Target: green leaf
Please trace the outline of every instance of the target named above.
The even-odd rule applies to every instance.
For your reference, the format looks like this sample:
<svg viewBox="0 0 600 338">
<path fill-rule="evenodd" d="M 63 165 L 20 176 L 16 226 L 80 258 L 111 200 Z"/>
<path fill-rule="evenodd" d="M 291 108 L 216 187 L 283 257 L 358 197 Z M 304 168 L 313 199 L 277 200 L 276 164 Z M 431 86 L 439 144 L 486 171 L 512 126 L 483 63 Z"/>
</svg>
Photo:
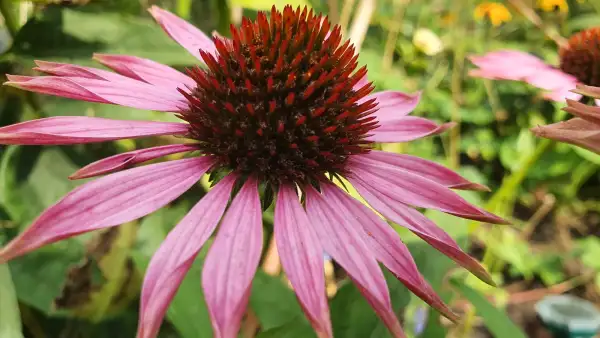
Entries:
<svg viewBox="0 0 600 338">
<path fill-rule="evenodd" d="M 578 17 L 573 18 L 568 21 L 568 28 L 571 32 L 575 32 L 581 30 L 593 27 L 600 26 L 600 15 L 597 13 L 591 13 L 587 14 L 583 14 L 576 16 Z"/>
<path fill-rule="evenodd" d="M 94 52 L 105 53 L 126 54 L 149 58 L 155 61 L 168 64 L 180 64 L 184 65 L 196 63 L 196 59 L 176 43 L 171 40 L 149 16 L 143 18 L 104 11 L 91 11 L 87 12 L 65 8 L 50 7 L 29 21 L 19 32 L 14 42 L 12 52 L 31 62 L 34 58 L 41 58 L 61 61 L 91 64 L 91 57 Z"/>
<path fill-rule="evenodd" d="M 317 336 L 313 329 L 304 317 L 302 317 L 293 320 L 281 326 L 271 329 L 265 331 L 258 334 L 255 338 L 312 338 Z"/>
<path fill-rule="evenodd" d="M 131 222 L 122 225 L 101 231 L 93 232 L 94 236 L 86 245 L 87 249 L 84 259 L 78 264 L 69 269 L 68 280 L 63 289 L 60 297 L 55 300 L 57 308 L 68 311 L 71 315 L 84 318 L 96 323 L 109 316 L 119 312 L 128 305 L 139 292 L 140 279 L 135 270 L 131 268 L 130 251 L 135 239 L 137 228 L 137 222 Z"/>
<path fill-rule="evenodd" d="M 206 251 L 203 250 L 184 279 L 167 311 L 167 318 L 184 338 L 212 337 L 212 329 L 201 286 L 201 259 Z M 138 239 L 136 248 L 132 254 L 135 263 L 141 271 L 145 271 L 150 261 L 151 257 L 164 239 L 169 231 L 185 214 L 189 209 L 189 204 L 181 203 L 176 206 L 159 210 L 143 220 L 138 231 Z"/>
<path fill-rule="evenodd" d="M 579 156 L 593 163 L 600 165 L 600 155 L 586 149 L 581 148 L 577 146 L 571 146 Z"/>
<path fill-rule="evenodd" d="M 348 282 L 340 288 L 330 304 L 333 329 L 335 337 L 354 338 L 382 338 L 391 337 L 386 327 L 376 314 L 353 283 Z M 410 300 L 410 293 L 401 282 L 400 282 L 385 269 L 384 272 L 390 293 L 393 308 L 397 314 L 407 305 Z"/>
<path fill-rule="evenodd" d="M 69 267 L 76 263 L 81 259 L 83 252 L 81 245 L 75 241 L 67 240 L 52 245 L 41 248 L 22 257 L 13 260 L 9 262 L 18 297 L 20 301 L 48 314 L 56 313 L 53 307 L 55 298 L 60 295 L 65 283 L 67 274 Z"/>
<path fill-rule="evenodd" d="M 21 321 L 19 313 L 20 313 L 15 290 L 8 265 L 4 264 L 0 264 L 0 314 L 0 337 L 21 338 L 23 337 L 21 326 Z"/>
<path fill-rule="evenodd" d="M 267 330 L 278 327 L 289 322 L 295 318 L 302 315 L 302 311 L 292 290 L 284 284 L 280 278 L 271 276 L 259 270 L 254 277 L 250 299 L 250 306 L 258 318 L 262 329 Z"/>
<path fill-rule="evenodd" d="M 75 182 L 68 180 L 68 176 L 79 169 L 59 148 L 48 147 L 43 149 L 39 147 L 26 147 L 10 146 L 2 155 L 0 162 L 0 200 L 12 220 L 24 226 L 35 218 L 46 208 L 53 204 L 72 189 L 84 181 Z"/>
<path fill-rule="evenodd" d="M 231 5 L 239 6 L 245 8 L 255 10 L 270 10 L 272 6 L 276 6 L 278 9 L 282 9 L 286 5 L 291 5 L 294 9 L 298 6 L 308 6 L 310 9 L 310 3 L 306 0 L 230 0 Z"/>
<path fill-rule="evenodd" d="M 526 334 L 514 323 L 513 323 L 505 312 L 497 308 L 486 300 L 486 298 L 468 286 L 462 281 L 455 279 L 451 279 L 451 284 L 468 300 L 473 304 L 478 314 L 483 320 L 486 326 L 494 337 L 503 338 L 527 338 Z"/>
</svg>

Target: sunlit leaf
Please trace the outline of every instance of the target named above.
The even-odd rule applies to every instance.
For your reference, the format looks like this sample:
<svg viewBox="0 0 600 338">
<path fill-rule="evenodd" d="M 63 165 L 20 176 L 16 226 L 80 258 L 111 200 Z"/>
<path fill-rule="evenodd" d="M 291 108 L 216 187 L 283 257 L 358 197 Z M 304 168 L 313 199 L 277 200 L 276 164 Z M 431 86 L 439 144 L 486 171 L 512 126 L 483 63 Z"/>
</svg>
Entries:
<svg viewBox="0 0 600 338">
<path fill-rule="evenodd" d="M 22 338 L 23 334 L 21 330 L 21 323 L 18 304 L 15 290 L 8 265 L 4 264 L 0 264 L 0 337 Z"/>
</svg>

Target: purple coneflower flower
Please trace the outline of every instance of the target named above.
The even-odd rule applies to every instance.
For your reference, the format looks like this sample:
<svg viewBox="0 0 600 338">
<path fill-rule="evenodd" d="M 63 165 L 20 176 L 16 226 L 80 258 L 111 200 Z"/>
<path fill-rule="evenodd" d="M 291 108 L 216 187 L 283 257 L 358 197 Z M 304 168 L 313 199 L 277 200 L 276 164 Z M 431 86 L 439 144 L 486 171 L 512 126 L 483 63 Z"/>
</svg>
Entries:
<svg viewBox="0 0 600 338">
<path fill-rule="evenodd" d="M 474 56 L 469 59 L 479 68 L 469 72 L 472 76 L 495 79 L 523 81 L 534 86 L 545 90 L 545 98 L 555 101 L 563 102 L 567 99 L 577 100 L 582 96 L 572 91 L 578 83 L 593 86 L 600 86 L 600 28 L 591 28 L 575 34 L 559 49 L 560 63 L 558 68 L 547 64 L 542 60 L 530 54 L 514 50 L 503 50 L 491 52 L 481 56 Z"/>
<path fill-rule="evenodd" d="M 373 208 L 390 220 L 404 226 L 486 282 L 491 279 L 477 261 L 463 252 L 452 238 L 412 207 L 432 208 L 464 218 L 499 223 L 504 220 L 466 202 L 450 189 L 480 190 L 484 188 L 439 165 L 420 158 L 372 150 L 368 146 L 373 142 L 405 142 L 441 132 L 452 125 L 438 125 L 424 118 L 408 116 L 421 96 L 389 91 L 370 94 L 374 86 L 366 80 L 366 68 L 357 69 L 357 56 L 349 41 L 343 42 L 339 26 L 331 29 L 327 19 L 308 11 L 286 7 L 282 14 L 273 8 L 270 18 L 260 12 L 255 23 L 245 18 L 240 28 L 231 28 L 232 39 L 209 37 L 185 21 L 156 6 L 149 11 L 169 35 L 207 66 L 188 70 L 187 75 L 152 61 L 132 56 L 96 55 L 95 59 L 116 72 L 60 63 L 38 62 L 37 69 L 51 76 L 35 77 L 9 75 L 8 85 L 36 92 L 83 100 L 175 113 L 184 123 L 126 121 L 87 117 L 57 117 L 34 120 L 0 128 L 0 144 L 52 145 L 88 143 L 157 135 L 179 135 L 194 142 L 138 150 L 113 156 L 93 163 L 76 172 L 71 179 L 108 175 L 78 187 L 39 216 L 32 225 L 0 251 L 1 263 L 43 246 L 81 233 L 118 225 L 145 216 L 174 200 L 206 174 L 216 172 L 221 179 L 171 231 L 149 264 L 143 285 L 138 334 L 140 338 L 155 337 L 168 306 L 198 252 L 220 223 L 218 233 L 204 263 L 202 282 L 215 337 L 236 337 L 249 297 L 251 283 L 260 259 L 263 234 L 259 185 L 276 194 L 274 232 L 282 264 L 301 305 L 319 337 L 332 337 L 323 273 L 323 252 L 328 254 L 342 266 L 396 338 L 404 335 L 391 305 L 389 292 L 378 262 L 382 263 L 408 288 L 449 318 L 456 318 L 420 275 L 410 254 L 394 230 L 382 218 L 332 183 L 333 178 L 346 177 Z M 199 150 L 200 156 L 131 168 L 137 164 L 171 154 Z"/>
</svg>

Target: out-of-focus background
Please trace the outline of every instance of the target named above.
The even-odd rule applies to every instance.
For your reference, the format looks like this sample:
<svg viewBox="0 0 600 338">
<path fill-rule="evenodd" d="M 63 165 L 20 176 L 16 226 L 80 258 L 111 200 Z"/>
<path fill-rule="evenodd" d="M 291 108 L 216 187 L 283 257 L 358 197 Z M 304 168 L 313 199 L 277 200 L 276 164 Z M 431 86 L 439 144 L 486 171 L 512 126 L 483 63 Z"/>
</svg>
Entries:
<svg viewBox="0 0 600 338">
<path fill-rule="evenodd" d="M 514 225 L 493 227 L 434 212 L 426 213 L 485 264 L 498 284 L 497 289 L 480 283 L 413 235 L 398 228 L 424 275 L 463 318 L 459 325 L 451 325 L 411 294 L 391 276 L 387 275 L 393 302 L 410 337 L 549 337 L 535 316 L 533 304 L 549 294 L 570 294 L 600 304 L 600 155 L 533 137 L 528 128 L 564 119 L 563 104 L 545 101 L 537 90 L 525 84 L 469 78 L 469 56 L 499 49 L 516 49 L 533 53 L 554 65 L 558 64 L 557 39 L 600 24 L 600 0 L 500 0 L 493 2 L 474 0 L 309 0 L 299 1 L 249 0 L 92 0 L 34 1 L 0 0 L 0 79 L 4 82 L 4 73 L 30 75 L 36 59 L 92 65 L 92 53 L 129 54 L 148 58 L 182 69 L 197 61 L 167 37 L 145 10 L 155 4 L 175 12 L 208 33 L 215 31 L 227 36 L 229 24 L 238 24 L 242 15 L 256 17 L 256 11 L 286 4 L 307 5 L 328 15 L 360 47 L 360 63 L 368 65 L 370 78 L 380 90 L 390 89 L 411 92 L 423 89 L 423 98 L 415 113 L 440 122 L 453 121 L 459 125 L 443 135 L 404 144 L 385 145 L 386 150 L 417 155 L 450 166 L 471 180 L 490 186 L 491 193 L 466 192 L 461 194 L 470 201 L 511 220 Z M 200 185 L 169 206 L 137 222 L 51 245 L 0 267 L 0 338 L 106 338 L 135 337 L 139 291 L 144 269 L 166 233 L 197 200 L 203 189 Z M 78 184 L 66 178 L 80 167 L 103 157 L 141 147 L 167 143 L 169 139 L 156 138 L 64 147 L 0 146 L 0 243 L 5 243 L 54 202 Z M 276 256 L 266 244 L 264 264 L 255 279 L 241 337 L 314 337 L 280 271 Z M 84 115 L 124 119 L 165 120 L 174 118 L 166 114 L 31 94 L 8 87 L 0 87 L 0 126 L 35 118 L 60 115 Z M 330 262 L 325 262 L 335 337 L 387 337 L 387 331 L 355 287 L 344 278 L 343 272 Z M 179 290 L 168 312 L 160 337 L 196 338 L 213 336 L 199 281 L 204 249 Z M 268 230 L 272 215 L 268 209 L 264 216 Z"/>
</svg>

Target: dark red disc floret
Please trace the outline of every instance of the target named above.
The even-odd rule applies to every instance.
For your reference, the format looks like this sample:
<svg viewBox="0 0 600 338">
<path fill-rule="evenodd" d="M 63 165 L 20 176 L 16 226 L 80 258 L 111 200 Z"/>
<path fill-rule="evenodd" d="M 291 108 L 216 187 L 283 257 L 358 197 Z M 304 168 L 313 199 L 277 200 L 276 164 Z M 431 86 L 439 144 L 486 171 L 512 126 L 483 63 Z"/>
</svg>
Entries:
<svg viewBox="0 0 600 338">
<path fill-rule="evenodd" d="M 374 99 L 366 100 L 365 96 L 373 90 L 373 85 L 368 83 L 359 88 L 354 87 L 366 74 L 365 66 L 356 72 L 358 56 L 349 41 L 343 42 L 339 26 L 331 28 L 328 19 L 308 11 L 286 6 L 282 13 L 272 8 L 270 20 L 261 11 L 254 22 L 244 18 L 240 28 L 231 27 L 231 39 L 214 37 L 217 53 L 200 52 L 207 68 L 197 67 L 188 71 L 198 86 L 187 90 L 179 89 L 189 99 L 189 109 L 180 112 L 180 117 L 190 123 L 189 137 L 197 140 L 203 152 L 218 158 L 220 167 L 247 174 L 252 174 L 271 183 L 289 181 L 298 183 L 320 178 L 326 173 L 333 174 L 343 173 L 348 156 L 368 151 L 368 132 L 377 127 L 377 121 L 373 115 L 377 105 Z"/>
<path fill-rule="evenodd" d="M 568 40 L 568 44 L 561 48 L 560 53 L 560 66 L 561 70 L 576 77 L 578 81 L 584 84 L 592 86 L 600 86 L 600 27 L 596 27 L 579 32 L 575 34 Z"/>
</svg>

